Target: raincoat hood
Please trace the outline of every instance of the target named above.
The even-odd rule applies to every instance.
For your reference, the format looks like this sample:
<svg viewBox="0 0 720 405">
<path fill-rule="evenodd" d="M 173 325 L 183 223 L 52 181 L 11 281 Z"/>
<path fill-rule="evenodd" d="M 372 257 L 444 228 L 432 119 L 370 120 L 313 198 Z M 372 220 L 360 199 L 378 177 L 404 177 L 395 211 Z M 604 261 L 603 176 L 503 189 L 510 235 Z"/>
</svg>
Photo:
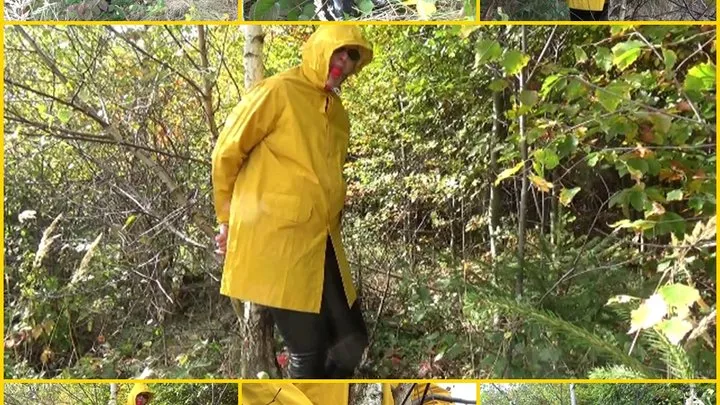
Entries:
<svg viewBox="0 0 720 405">
<path fill-rule="evenodd" d="M 352 26 L 325 25 L 319 27 L 310 37 L 303 47 L 302 52 L 302 73 L 317 87 L 324 88 L 328 77 L 330 60 L 332 55 L 335 50 L 344 46 L 358 46 L 360 54 L 360 59 L 357 63 L 353 74 L 357 74 L 363 67 L 370 63 L 373 57 L 373 53 L 371 45 L 363 38 L 360 28 L 356 26 Z"/>
<path fill-rule="evenodd" d="M 138 383 L 134 385 L 128 396 L 127 401 L 127 405 L 136 405 L 136 396 L 142 393 L 145 393 L 149 395 L 150 399 L 152 399 L 154 395 L 147 384 Z"/>
</svg>

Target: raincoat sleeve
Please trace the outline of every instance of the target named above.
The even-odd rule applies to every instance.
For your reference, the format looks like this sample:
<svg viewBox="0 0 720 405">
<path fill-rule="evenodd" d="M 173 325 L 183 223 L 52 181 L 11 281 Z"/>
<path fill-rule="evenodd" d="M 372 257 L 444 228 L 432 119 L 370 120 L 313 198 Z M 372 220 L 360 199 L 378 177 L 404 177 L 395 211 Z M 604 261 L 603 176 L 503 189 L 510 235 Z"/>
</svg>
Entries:
<svg viewBox="0 0 720 405">
<path fill-rule="evenodd" d="M 229 219 L 230 204 L 236 179 L 243 164 L 252 149 L 266 136 L 273 130 L 282 108 L 277 94 L 279 90 L 274 82 L 265 81 L 260 83 L 246 95 L 230 114 L 214 148 L 212 156 L 212 176 L 214 204 L 218 223 L 227 223 Z"/>
</svg>

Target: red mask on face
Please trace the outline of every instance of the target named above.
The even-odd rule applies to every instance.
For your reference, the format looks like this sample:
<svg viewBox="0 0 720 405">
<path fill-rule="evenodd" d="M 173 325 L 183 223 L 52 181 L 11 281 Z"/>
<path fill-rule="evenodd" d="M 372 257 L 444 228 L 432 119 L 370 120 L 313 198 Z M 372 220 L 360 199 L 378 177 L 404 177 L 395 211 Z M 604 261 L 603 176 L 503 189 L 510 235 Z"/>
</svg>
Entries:
<svg viewBox="0 0 720 405">
<path fill-rule="evenodd" d="M 336 80 L 340 78 L 341 77 L 343 72 L 341 68 L 337 66 L 331 66 L 330 69 L 329 75 L 332 79 Z M 327 91 L 331 91 L 334 89 L 328 84 L 326 84 L 325 89 Z"/>
<path fill-rule="evenodd" d="M 330 70 L 330 76 L 335 79 L 339 78 L 342 74 L 342 70 L 340 67 L 336 66 L 332 66 Z"/>
</svg>

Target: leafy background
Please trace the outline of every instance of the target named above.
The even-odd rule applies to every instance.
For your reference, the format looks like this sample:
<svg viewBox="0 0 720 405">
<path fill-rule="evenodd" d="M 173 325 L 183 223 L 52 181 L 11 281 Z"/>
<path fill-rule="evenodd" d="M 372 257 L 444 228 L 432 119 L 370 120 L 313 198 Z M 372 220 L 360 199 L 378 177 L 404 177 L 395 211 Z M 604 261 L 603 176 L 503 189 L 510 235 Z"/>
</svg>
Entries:
<svg viewBox="0 0 720 405">
<path fill-rule="evenodd" d="M 13 383 L 4 385 L 4 405 L 23 405 L 32 403 L 38 405 L 123 405 L 127 403 L 127 398 L 134 384 L 114 384 L 116 389 L 111 389 L 111 384 L 87 384 L 83 383 L 67 384 L 21 384 Z M 148 384 L 153 394 L 152 405 L 238 405 L 238 384 L 193 384 L 167 383 L 165 384 Z"/>
<path fill-rule="evenodd" d="M 707 384 L 690 385 L 680 384 L 572 384 L 572 389 L 570 384 L 482 384 L 482 403 L 489 405 L 528 405 L 540 403 L 551 405 L 569 404 L 573 391 L 578 405 L 591 404 L 610 403 L 621 405 L 632 405 L 640 403 L 669 405 L 674 404 L 683 404 L 710 405 L 716 402 L 716 390 L 714 386 Z"/>
<path fill-rule="evenodd" d="M 612 0 L 608 0 L 609 20 L 632 21 L 638 21 L 642 20 L 655 21 L 659 20 L 674 21 L 682 20 L 699 21 L 716 20 L 716 0 L 691 0 L 679 2 L 675 1 Z M 516 20 L 520 21 L 537 20 L 569 20 L 569 12 L 566 0 L 483 0 L 481 4 L 481 20 Z"/>
</svg>

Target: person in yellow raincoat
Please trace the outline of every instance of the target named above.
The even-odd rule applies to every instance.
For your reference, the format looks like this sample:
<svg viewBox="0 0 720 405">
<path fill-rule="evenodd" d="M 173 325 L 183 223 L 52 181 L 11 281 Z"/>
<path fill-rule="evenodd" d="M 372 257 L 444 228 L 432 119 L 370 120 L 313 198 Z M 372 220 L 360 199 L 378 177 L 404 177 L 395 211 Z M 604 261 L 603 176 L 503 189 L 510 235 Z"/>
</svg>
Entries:
<svg viewBox="0 0 720 405">
<path fill-rule="evenodd" d="M 344 378 L 352 376 L 367 344 L 367 333 L 341 239 L 340 225 L 346 192 L 343 170 L 348 148 L 350 124 L 340 98 L 340 88 L 347 77 L 358 72 L 373 59 L 372 49 L 357 26 L 320 26 L 303 46 L 301 65 L 267 79 L 254 86 L 230 114 L 213 150 L 212 159 L 213 198 L 220 231 L 216 237 L 218 252 L 225 255 L 221 294 L 268 307 L 289 351 L 290 363 L 288 370 L 291 378 Z"/>
<path fill-rule="evenodd" d="M 350 388 L 348 383 L 267 383 L 244 383 L 242 386 L 242 405 L 266 405 L 270 403 L 274 405 L 348 405 Z"/>
<path fill-rule="evenodd" d="M 568 6 L 570 10 L 570 17 L 571 21 L 608 21 L 608 0 L 567 0 Z"/>
<path fill-rule="evenodd" d="M 153 394 L 147 384 L 138 383 L 134 385 L 127 398 L 127 405 L 146 405 L 150 404 Z"/>
</svg>

